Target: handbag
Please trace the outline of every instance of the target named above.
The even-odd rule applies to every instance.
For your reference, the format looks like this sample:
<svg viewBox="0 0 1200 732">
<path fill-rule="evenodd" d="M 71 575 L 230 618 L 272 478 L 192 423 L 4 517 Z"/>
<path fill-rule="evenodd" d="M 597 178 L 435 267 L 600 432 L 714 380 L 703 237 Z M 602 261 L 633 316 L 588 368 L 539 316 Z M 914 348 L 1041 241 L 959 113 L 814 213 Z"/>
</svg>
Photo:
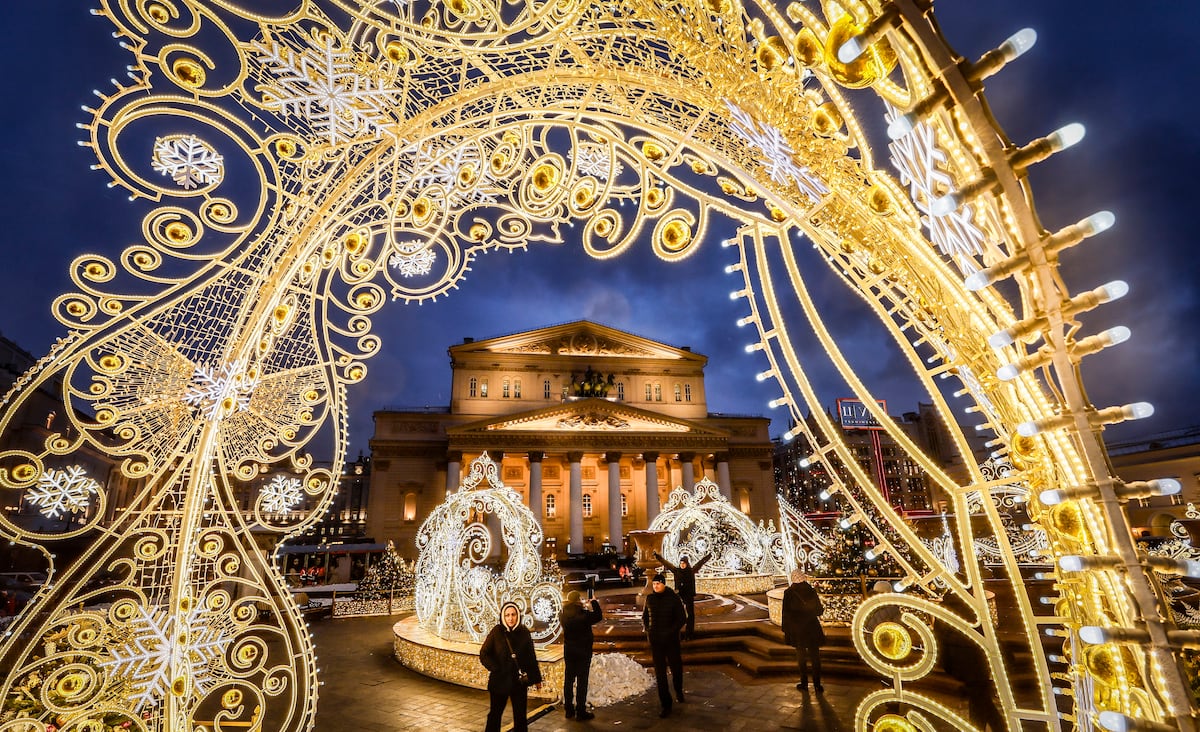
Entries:
<svg viewBox="0 0 1200 732">
<path fill-rule="evenodd" d="M 506 644 L 510 652 L 510 655 L 517 669 L 517 681 L 523 686 L 528 687 L 530 684 L 529 674 L 520 667 L 519 662 L 508 637 L 507 633 L 504 634 Z"/>
</svg>

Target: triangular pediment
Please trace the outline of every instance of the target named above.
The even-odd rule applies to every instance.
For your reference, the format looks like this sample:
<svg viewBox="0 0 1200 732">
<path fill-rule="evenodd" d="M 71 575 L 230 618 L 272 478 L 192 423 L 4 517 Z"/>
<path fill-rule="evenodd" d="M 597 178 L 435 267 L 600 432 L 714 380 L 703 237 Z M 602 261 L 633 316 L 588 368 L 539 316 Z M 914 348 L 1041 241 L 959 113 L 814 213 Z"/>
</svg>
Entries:
<svg viewBox="0 0 1200 732">
<path fill-rule="evenodd" d="M 504 432 L 596 432 L 659 433 L 726 436 L 725 432 L 690 421 L 676 418 L 602 399 L 581 399 L 550 407 L 481 420 L 448 429 L 447 434 L 459 436 L 469 434 Z"/>
<path fill-rule="evenodd" d="M 517 354 L 595 358 L 629 358 L 707 361 L 705 356 L 613 328 L 588 321 L 575 322 L 457 345 L 450 349 L 455 354 L 478 353 Z"/>
</svg>

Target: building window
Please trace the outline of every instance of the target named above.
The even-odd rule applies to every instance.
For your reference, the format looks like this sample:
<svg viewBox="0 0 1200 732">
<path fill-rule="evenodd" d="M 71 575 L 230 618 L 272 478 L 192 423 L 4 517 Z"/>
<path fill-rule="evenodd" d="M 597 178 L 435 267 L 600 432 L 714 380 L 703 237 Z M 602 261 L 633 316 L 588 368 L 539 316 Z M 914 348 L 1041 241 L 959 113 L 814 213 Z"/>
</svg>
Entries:
<svg viewBox="0 0 1200 732">
<path fill-rule="evenodd" d="M 545 514 L 546 518 L 556 518 L 556 499 L 554 494 L 547 494 L 545 497 Z"/>
<path fill-rule="evenodd" d="M 676 383 L 673 388 L 674 401 L 681 402 L 682 400 L 682 388 L 680 384 Z"/>
<path fill-rule="evenodd" d="M 469 397 L 473 398 L 477 396 L 478 386 L 478 379 L 475 377 L 471 377 L 469 381 Z"/>
<path fill-rule="evenodd" d="M 404 521 L 409 522 L 415 521 L 417 509 L 417 500 L 415 492 L 410 492 L 406 494 L 404 501 L 404 509 L 403 513 L 404 517 Z"/>
<path fill-rule="evenodd" d="M 510 397 L 510 382 L 508 378 L 504 378 L 502 382 L 502 398 L 506 399 Z"/>
<path fill-rule="evenodd" d="M 628 498 L 626 494 L 622 493 L 621 496 L 621 517 L 628 517 Z"/>
<path fill-rule="evenodd" d="M 488 398 L 488 383 L 487 379 L 483 379 L 480 383 L 480 398 Z"/>
<path fill-rule="evenodd" d="M 645 385 L 645 401 L 652 401 L 652 385 L 648 381 Z"/>
<path fill-rule="evenodd" d="M 692 402 L 692 389 L 690 384 L 684 384 L 684 397 L 686 402 Z"/>
<path fill-rule="evenodd" d="M 584 518 L 588 518 L 592 517 L 592 498 L 591 494 L 584 493 L 582 497 L 582 514 Z"/>
<path fill-rule="evenodd" d="M 625 400 L 625 386 L 623 382 L 618 382 L 616 386 L 617 392 L 617 398 L 620 402 Z"/>
<path fill-rule="evenodd" d="M 654 401 L 658 402 L 662 402 L 662 387 L 660 383 L 654 383 Z"/>
<path fill-rule="evenodd" d="M 544 399 L 548 400 L 551 399 L 552 389 L 551 383 L 548 379 L 543 381 L 543 385 Z"/>
<path fill-rule="evenodd" d="M 514 398 L 519 399 L 521 398 L 521 378 L 515 378 L 513 384 L 513 394 Z"/>
</svg>

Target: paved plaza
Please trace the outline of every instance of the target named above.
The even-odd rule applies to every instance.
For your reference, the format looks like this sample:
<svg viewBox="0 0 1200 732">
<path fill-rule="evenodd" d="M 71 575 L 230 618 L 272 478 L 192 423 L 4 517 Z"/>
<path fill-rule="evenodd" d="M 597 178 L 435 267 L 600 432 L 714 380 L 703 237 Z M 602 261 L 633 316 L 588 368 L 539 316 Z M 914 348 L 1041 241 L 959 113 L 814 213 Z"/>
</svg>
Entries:
<svg viewBox="0 0 1200 732">
<path fill-rule="evenodd" d="M 319 620 L 312 624 L 322 682 L 316 720 L 317 732 L 378 732 L 400 730 L 482 730 L 488 707 L 488 693 L 426 678 L 400 665 L 392 655 L 392 625 L 403 616 Z M 826 677 L 824 694 L 797 692 L 794 678 L 735 679 L 716 666 L 685 669 L 686 704 L 676 704 L 670 718 L 660 720 L 657 694 L 653 688 L 625 701 L 595 710 L 595 719 L 585 723 L 566 720 L 561 707 L 541 708 L 531 700 L 531 730 L 585 730 L 592 727 L 619 730 L 671 729 L 853 731 L 854 711 L 861 698 L 881 685 L 866 680 Z"/>
</svg>

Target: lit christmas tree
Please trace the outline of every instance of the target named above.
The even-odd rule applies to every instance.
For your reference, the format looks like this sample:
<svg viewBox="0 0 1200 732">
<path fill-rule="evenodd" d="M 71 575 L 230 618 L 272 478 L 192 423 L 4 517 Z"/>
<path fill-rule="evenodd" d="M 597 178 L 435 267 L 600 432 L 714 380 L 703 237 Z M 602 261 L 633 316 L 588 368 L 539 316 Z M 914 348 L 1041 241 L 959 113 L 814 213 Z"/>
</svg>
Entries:
<svg viewBox="0 0 1200 732">
<path fill-rule="evenodd" d="M 393 597 L 412 597 L 415 586 L 415 564 L 409 563 L 397 555 L 393 543 L 389 541 L 384 555 L 377 564 L 370 568 L 358 586 L 360 600 L 378 600 Z"/>
</svg>

